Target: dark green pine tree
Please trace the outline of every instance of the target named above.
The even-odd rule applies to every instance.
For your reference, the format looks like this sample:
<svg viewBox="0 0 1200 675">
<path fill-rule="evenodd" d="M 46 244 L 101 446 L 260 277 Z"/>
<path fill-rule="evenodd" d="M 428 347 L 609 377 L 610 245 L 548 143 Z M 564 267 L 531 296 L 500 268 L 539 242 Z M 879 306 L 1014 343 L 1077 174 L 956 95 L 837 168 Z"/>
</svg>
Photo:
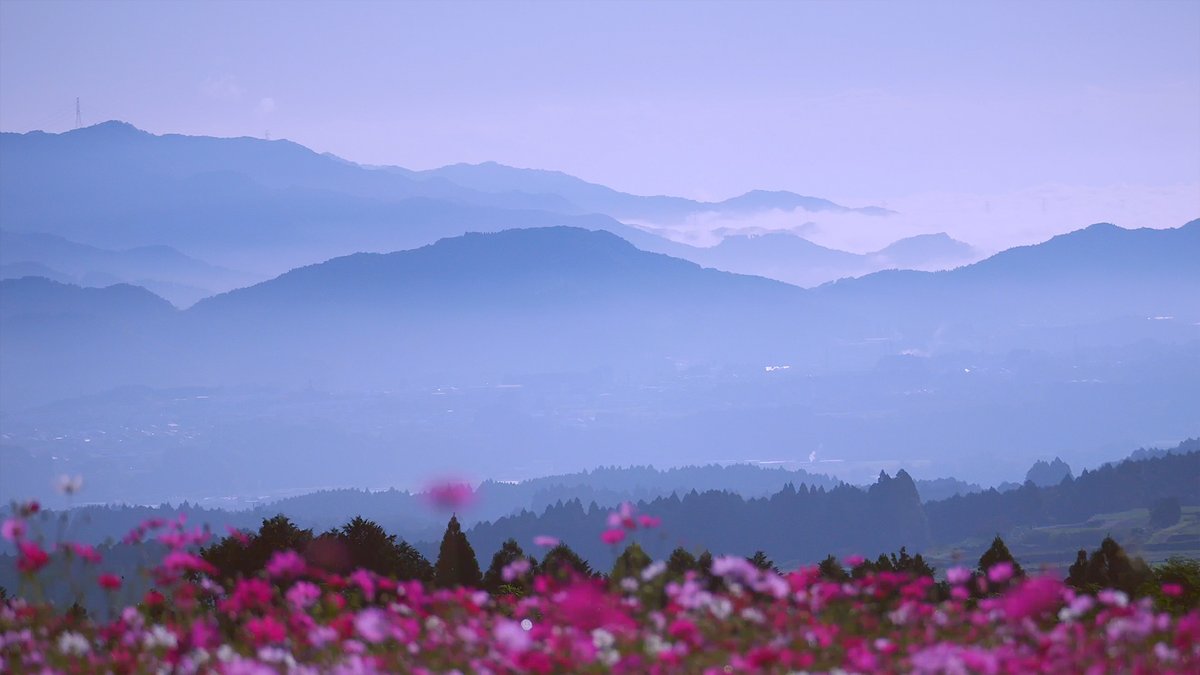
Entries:
<svg viewBox="0 0 1200 675">
<path fill-rule="evenodd" d="M 818 564 L 818 569 L 822 577 L 828 580 L 838 582 L 844 582 L 850 580 L 850 575 L 833 555 L 830 554 Z"/>
<path fill-rule="evenodd" d="M 490 566 L 483 577 L 483 588 L 492 593 L 497 593 L 502 587 L 513 583 L 503 580 L 503 571 L 505 567 L 519 559 L 526 558 L 525 552 L 515 539 L 509 538 L 504 542 L 499 550 L 493 555 Z"/>
<path fill-rule="evenodd" d="M 637 542 L 633 542 L 618 556 L 610 574 L 610 579 L 614 582 L 618 582 L 622 579 L 629 577 L 638 577 L 642 571 L 653 562 Z"/>
<path fill-rule="evenodd" d="M 688 571 L 693 571 L 698 570 L 698 562 L 695 556 L 682 547 L 677 547 L 670 555 L 667 560 L 667 571 L 668 578 L 675 579 L 680 579 L 684 577 Z"/>
<path fill-rule="evenodd" d="M 992 567 L 1001 562 L 1006 562 L 1011 563 L 1014 577 L 1023 577 L 1025 573 L 1019 564 L 1012 555 L 1008 548 L 999 535 L 997 535 L 988 550 L 984 552 L 978 563 L 978 569 L 985 576 Z"/>
<path fill-rule="evenodd" d="M 541 564 L 541 570 L 545 573 L 563 579 L 576 575 L 586 578 L 591 578 L 597 576 L 590 564 L 564 543 L 560 543 L 547 552 Z"/>
<path fill-rule="evenodd" d="M 449 522 L 440 547 L 437 561 L 435 565 L 434 581 L 437 586 L 446 588 L 462 586 L 479 588 L 482 583 L 482 577 L 476 556 L 466 536 L 462 531 L 456 516 L 452 516 Z"/>
<path fill-rule="evenodd" d="M 758 550 L 750 557 L 746 559 L 760 570 L 779 573 L 779 569 L 775 565 L 773 561 L 762 550 Z"/>
</svg>

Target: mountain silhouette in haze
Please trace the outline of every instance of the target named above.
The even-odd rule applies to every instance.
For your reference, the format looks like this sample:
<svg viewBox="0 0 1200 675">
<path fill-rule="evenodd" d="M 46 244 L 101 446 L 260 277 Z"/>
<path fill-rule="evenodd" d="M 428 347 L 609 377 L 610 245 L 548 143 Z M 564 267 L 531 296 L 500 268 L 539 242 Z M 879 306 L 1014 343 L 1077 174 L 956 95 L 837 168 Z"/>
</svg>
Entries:
<svg viewBox="0 0 1200 675">
<path fill-rule="evenodd" d="M 691 247 L 621 221 L 680 222 L 692 216 L 747 218 L 766 212 L 888 214 L 880 208 L 851 209 L 823 199 L 779 191 L 754 191 L 720 202 L 703 202 L 675 197 L 629 195 L 558 172 L 514 168 L 492 163 L 450 166 L 424 171 L 358 165 L 332 155 L 316 153 L 291 141 L 150 134 L 118 121 L 61 133 L 0 133 L 0 222 L 6 230 L 52 235 L 106 250 L 166 245 L 227 268 L 245 270 L 261 281 L 293 267 L 359 251 L 385 252 L 416 247 L 468 232 L 562 225 L 610 231 L 644 249 L 684 258 L 729 271 L 752 273 L 808 285 L 880 268 L 852 257 L 853 267 L 816 266 L 806 254 L 748 267 L 744 256 Z M 145 281 L 183 305 L 196 299 L 197 289 L 225 290 L 229 284 L 183 282 L 136 275 L 121 270 L 103 281 Z"/>
<path fill-rule="evenodd" d="M 653 372 L 687 363 L 723 366 L 782 363 L 866 368 L 879 358 L 872 341 L 883 335 L 894 350 L 933 353 L 959 349 L 1010 349 L 1031 343 L 1053 345 L 1116 343 L 1148 336 L 1186 341 L 1200 319 L 1200 275 L 1190 261 L 1200 254 L 1195 222 L 1173 230 L 1125 230 L 1109 226 L 1093 227 L 948 272 L 882 272 L 806 290 L 763 278 L 726 273 L 639 249 L 610 233 L 562 226 L 455 236 L 421 248 L 388 254 L 355 254 L 294 270 L 271 280 L 209 298 L 181 313 L 146 301 L 146 312 L 107 311 L 102 303 L 89 311 L 109 318 L 110 330 L 149 344 L 164 361 L 147 360 L 132 370 L 153 371 L 156 379 L 299 384 L 318 374 L 352 386 L 383 387 L 395 377 L 437 377 L 441 374 L 500 381 L 515 373 L 582 372 L 597 368 Z M 3 353 L 5 364 L 19 360 L 32 372 L 57 369 L 56 353 L 38 344 L 39 316 L 68 316 L 108 289 L 83 289 L 41 280 L 16 280 L 0 286 L 7 320 Z M 91 372 L 109 371 L 100 352 L 79 368 Z M 39 386 L 70 388 L 70 379 L 42 377 Z M 22 387 L 22 378 L 5 378 L 7 387 Z M 136 374 L 123 374 L 120 380 L 137 382 Z M 9 340 L 9 333 L 28 336 L 28 340 Z M 1104 331 L 1075 329 L 1101 325 Z"/>
<path fill-rule="evenodd" d="M 117 251 L 77 243 L 54 235 L 0 231 L 0 278 L 18 278 L 24 276 L 43 276 L 60 282 L 92 287 L 102 287 L 125 283 L 144 287 L 180 306 L 187 306 L 202 298 L 252 282 L 252 276 L 200 261 L 168 246 L 146 246 Z"/>
</svg>

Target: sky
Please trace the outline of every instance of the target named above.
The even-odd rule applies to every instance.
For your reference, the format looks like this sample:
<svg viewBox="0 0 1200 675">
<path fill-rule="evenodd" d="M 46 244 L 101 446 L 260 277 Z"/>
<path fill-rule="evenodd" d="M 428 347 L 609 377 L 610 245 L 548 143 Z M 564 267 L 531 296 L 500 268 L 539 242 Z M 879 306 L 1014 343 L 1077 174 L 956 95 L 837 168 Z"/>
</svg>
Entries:
<svg viewBox="0 0 1200 675">
<path fill-rule="evenodd" d="M 856 224 L 826 225 L 824 235 L 847 247 L 865 248 L 896 234 L 944 229 L 986 248 L 1019 243 L 1104 220 L 1127 226 L 1173 227 L 1200 215 L 1200 2 L 974 2 L 602 3 L 42 2 L 0 1 L 0 130 L 65 130 L 74 126 L 76 96 L 81 100 L 84 124 L 119 118 L 151 132 L 285 138 L 362 163 L 428 168 L 458 162 L 496 161 L 514 166 L 555 169 L 632 193 L 722 199 L 753 189 L 785 189 L 854 206 L 882 205 L 905 214 L 884 234 Z"/>
</svg>

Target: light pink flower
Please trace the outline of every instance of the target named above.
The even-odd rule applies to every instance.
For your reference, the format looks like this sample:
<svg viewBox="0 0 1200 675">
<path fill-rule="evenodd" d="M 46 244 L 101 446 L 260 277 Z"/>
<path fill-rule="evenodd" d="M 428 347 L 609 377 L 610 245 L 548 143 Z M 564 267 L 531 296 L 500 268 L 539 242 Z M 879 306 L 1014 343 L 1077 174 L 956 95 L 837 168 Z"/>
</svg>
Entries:
<svg viewBox="0 0 1200 675">
<path fill-rule="evenodd" d="M 368 608 L 361 611 L 355 616 L 354 623 L 356 632 L 366 641 L 372 643 L 379 643 L 387 638 L 387 628 L 388 624 L 386 613 L 377 608 Z"/>
<path fill-rule="evenodd" d="M 971 579 L 971 571 L 965 567 L 959 566 L 958 566 L 947 569 L 946 576 L 948 582 L 953 585 L 959 585 L 966 584 Z"/>
<path fill-rule="evenodd" d="M 1002 583 L 1012 578 L 1013 574 L 1013 565 L 1006 561 L 997 563 L 988 570 L 988 579 L 993 583 Z"/>
<path fill-rule="evenodd" d="M 303 575 L 307 568 L 304 558 L 294 551 L 287 550 L 274 553 L 266 566 L 267 574 L 273 578 L 288 578 Z"/>
<path fill-rule="evenodd" d="M 552 548 L 556 546 L 560 543 L 560 540 L 554 537 L 545 535 L 538 535 L 533 538 L 533 542 L 536 546 L 548 548 Z"/>
<path fill-rule="evenodd" d="M 15 541 L 23 537 L 27 531 L 25 521 L 19 518 L 12 517 L 5 520 L 0 527 L 0 533 L 6 540 Z"/>
<path fill-rule="evenodd" d="M 607 544 L 612 545 L 618 544 L 624 540 L 626 536 L 625 530 L 620 529 L 608 529 L 603 532 L 601 536 L 602 541 Z"/>
<path fill-rule="evenodd" d="M 427 488 L 424 494 L 426 501 L 434 508 L 445 511 L 453 511 L 470 505 L 474 500 L 475 495 L 470 485 L 461 481 L 446 481 L 444 482 L 436 483 Z"/>
<path fill-rule="evenodd" d="M 518 654 L 527 650 L 531 644 L 532 640 L 530 634 L 519 623 L 509 620 L 499 620 L 492 631 L 498 645 L 511 654 Z"/>
</svg>

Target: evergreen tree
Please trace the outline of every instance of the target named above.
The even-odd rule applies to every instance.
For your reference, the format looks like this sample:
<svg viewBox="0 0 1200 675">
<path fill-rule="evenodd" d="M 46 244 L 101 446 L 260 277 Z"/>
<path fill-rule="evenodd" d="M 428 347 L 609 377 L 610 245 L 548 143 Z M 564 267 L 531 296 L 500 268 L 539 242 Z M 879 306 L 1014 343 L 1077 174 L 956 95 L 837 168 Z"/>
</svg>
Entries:
<svg viewBox="0 0 1200 675">
<path fill-rule="evenodd" d="M 844 582 L 850 580 L 850 575 L 839 562 L 836 557 L 830 554 L 818 564 L 818 569 L 822 577 L 828 580 L 838 582 Z"/>
<path fill-rule="evenodd" d="M 1007 546 L 999 535 L 997 535 L 989 548 L 980 558 L 978 562 L 978 568 L 981 574 L 986 576 L 989 570 L 1000 562 L 1007 562 L 1012 565 L 1013 573 L 1013 577 L 1023 577 L 1025 574 L 1022 568 L 1012 555 Z"/>
<path fill-rule="evenodd" d="M 1182 519 L 1182 511 L 1180 501 L 1178 497 L 1168 497 L 1157 500 L 1150 510 L 1150 521 L 1153 526 L 1158 529 L 1163 529 L 1177 524 Z"/>
<path fill-rule="evenodd" d="M 622 579 L 629 577 L 638 578 L 641 573 L 652 561 L 642 548 L 637 542 L 632 542 L 626 548 L 616 559 L 609 578 L 614 582 L 618 582 Z"/>
<path fill-rule="evenodd" d="M 446 588 L 462 586 L 478 588 L 483 581 L 476 556 L 456 517 L 452 515 L 441 543 L 434 573 L 434 581 L 437 586 Z"/>
<path fill-rule="evenodd" d="M 483 588 L 492 593 L 497 593 L 504 586 L 511 584 L 503 579 L 503 569 L 515 561 L 526 558 L 524 551 L 515 539 L 509 538 L 502 544 L 500 549 L 493 555 L 490 566 L 483 577 Z"/>
<path fill-rule="evenodd" d="M 667 560 L 667 575 L 673 579 L 679 579 L 684 577 L 688 571 L 695 571 L 699 569 L 699 565 L 696 557 L 682 547 L 678 547 L 671 552 Z"/>
<path fill-rule="evenodd" d="M 248 541 L 244 543 L 231 536 L 201 550 L 200 555 L 217 569 L 218 578 L 228 579 L 253 576 L 263 569 L 272 555 L 277 552 L 288 550 L 304 553 L 313 539 L 312 529 L 299 529 L 287 516 L 280 514 L 274 517 L 263 520 L 258 532 L 247 536 Z"/>
<path fill-rule="evenodd" d="M 771 559 L 769 559 L 763 550 L 758 550 L 750 557 L 746 559 L 760 570 L 766 571 L 770 571 L 775 573 L 779 573 L 779 569 L 775 565 Z"/>
<path fill-rule="evenodd" d="M 548 551 L 542 561 L 541 568 L 544 573 L 561 578 L 576 574 L 585 578 L 597 576 L 588 563 L 568 546 L 563 542 Z"/>
<path fill-rule="evenodd" d="M 1120 545 L 1111 537 L 1106 537 L 1099 548 L 1088 559 L 1081 584 L 1075 569 L 1080 563 L 1080 558 L 1072 567 L 1067 582 L 1078 588 L 1091 591 L 1109 588 L 1120 590 L 1134 596 L 1153 577 L 1153 573 L 1141 558 L 1130 558 Z"/>
</svg>

